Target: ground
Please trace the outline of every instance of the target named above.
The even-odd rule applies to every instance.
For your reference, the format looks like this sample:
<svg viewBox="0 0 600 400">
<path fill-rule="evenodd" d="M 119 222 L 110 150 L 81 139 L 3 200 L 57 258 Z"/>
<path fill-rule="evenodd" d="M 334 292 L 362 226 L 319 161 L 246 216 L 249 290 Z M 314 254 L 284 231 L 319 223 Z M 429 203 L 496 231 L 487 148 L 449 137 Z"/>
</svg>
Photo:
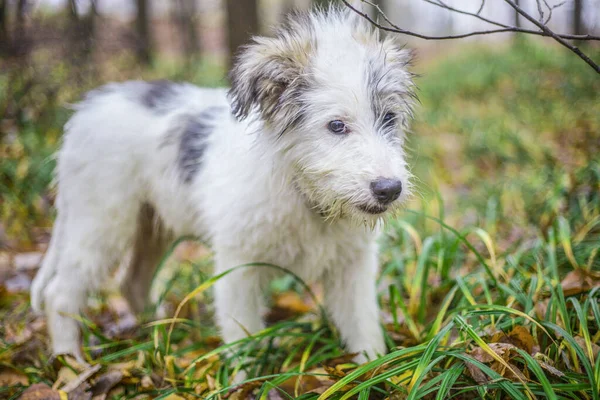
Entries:
<svg viewBox="0 0 600 400">
<path fill-rule="evenodd" d="M 272 305 L 268 313 L 269 328 L 246 341 L 233 356 L 220 341 L 212 321 L 210 251 L 188 240 L 166 256 L 154 289 L 164 301 L 166 318 L 156 320 L 150 311 L 136 321 L 120 298 L 110 291 L 94 298 L 83 317 L 85 352 L 92 366 L 85 368 L 66 356 L 50 360 L 44 319 L 31 313 L 28 290 L 51 226 L 53 193 L 51 174 L 55 162 L 49 157 L 59 144 L 62 125 L 70 113 L 62 105 L 77 98 L 83 89 L 98 84 L 98 78 L 84 75 L 83 85 L 69 85 L 70 74 L 59 68 L 46 82 L 38 71 L 0 75 L 0 107 L 20 110 L 2 121 L 0 185 L 2 225 L 0 263 L 0 397 L 47 398 L 205 398 L 399 399 L 438 398 L 594 399 L 600 395 L 600 103 L 600 78 L 583 62 L 562 49 L 525 41 L 492 49 L 473 45 L 416 63 L 421 103 L 408 141 L 419 193 L 398 219 L 390 221 L 382 241 L 382 273 L 378 284 L 389 354 L 359 367 L 344 353 L 336 333 L 319 306 L 322 290 L 287 277 L 272 284 Z M 188 72 L 186 77 L 204 85 L 220 81 L 220 72 L 203 66 L 199 71 Z M 234 372 L 233 358 L 251 370 L 247 383 L 233 388 L 227 383 Z M 140 73 L 147 77 L 181 77 L 175 70 L 161 66 Z M 18 90 L 35 81 L 35 90 Z M 588 49 L 598 59 L 599 49 Z"/>
</svg>

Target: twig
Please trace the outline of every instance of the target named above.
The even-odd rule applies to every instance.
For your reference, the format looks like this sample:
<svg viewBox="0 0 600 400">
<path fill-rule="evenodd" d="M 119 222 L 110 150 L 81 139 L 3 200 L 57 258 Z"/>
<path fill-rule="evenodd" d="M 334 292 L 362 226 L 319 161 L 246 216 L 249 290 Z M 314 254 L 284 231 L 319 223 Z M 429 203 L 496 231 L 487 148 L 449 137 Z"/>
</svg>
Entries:
<svg viewBox="0 0 600 400">
<path fill-rule="evenodd" d="M 485 5 L 485 0 L 482 0 L 482 1 L 478 10 L 476 14 L 479 16 L 481 13 Z"/>
<path fill-rule="evenodd" d="M 475 17 L 491 24 L 501 27 L 506 29 L 498 29 L 483 31 L 476 31 L 465 34 L 441 36 L 434 36 L 421 34 L 402 29 L 390 21 L 386 14 L 381 10 L 379 6 L 367 0 L 361 0 L 362 2 L 370 5 L 376 8 L 378 12 L 391 27 L 386 27 L 373 20 L 368 14 L 362 12 L 354 7 L 346 0 L 341 0 L 344 4 L 356 13 L 360 15 L 371 23 L 376 27 L 385 31 L 405 34 L 427 40 L 435 40 L 458 39 L 471 36 L 489 34 L 509 32 L 520 33 L 549 37 L 550 35 L 542 31 L 538 31 L 522 28 L 506 25 L 495 21 L 489 20 L 476 14 L 461 10 L 430 0 L 423 0 L 423 1 L 454 12 Z M 565 39 L 573 40 L 592 41 L 600 41 L 600 36 L 596 36 L 588 34 L 582 35 L 562 34 L 556 34 Z"/>
<path fill-rule="evenodd" d="M 551 37 L 575 53 L 593 68 L 598 73 L 600 73 L 600 68 L 586 55 L 581 50 L 565 41 L 565 39 L 576 40 L 600 40 L 600 37 L 591 35 L 581 35 L 559 34 L 555 33 L 542 23 L 539 22 L 509 0 L 504 0 L 510 5 L 520 14 L 539 27 L 542 31 L 538 31 L 505 25 L 495 21 L 489 20 L 477 14 L 462 10 L 456 9 L 447 5 L 440 0 L 435 1 L 429 0 L 423 0 L 431 4 L 459 13 L 472 16 L 494 25 L 502 27 L 497 29 L 470 32 L 465 34 L 437 36 L 426 35 L 403 29 L 391 22 L 387 16 L 377 5 L 372 3 L 368 0 L 360 0 L 363 2 L 369 4 L 377 9 L 378 14 L 382 16 L 389 26 L 385 26 L 372 19 L 368 14 L 361 11 L 354 7 L 346 0 L 341 0 L 346 6 L 378 28 L 385 31 L 403 34 L 427 40 L 446 40 L 459 39 L 474 36 L 508 32 L 523 33 L 547 37 Z M 561 6 L 564 2 L 554 7 L 555 8 Z"/>
<path fill-rule="evenodd" d="M 448 5 L 440 1 L 426 0 L 422 0 L 425 2 L 436 6 L 442 8 L 461 14 L 471 16 L 488 23 L 494 25 L 499 26 L 504 28 L 508 28 L 509 26 L 496 21 L 491 20 L 484 17 L 480 15 L 484 5 L 485 5 L 485 1 L 482 1 L 480 8 L 477 13 L 473 13 L 468 11 L 455 8 Z"/>
<path fill-rule="evenodd" d="M 101 369 L 102 365 L 101 364 L 97 364 L 87 368 L 72 381 L 66 384 L 61 390 L 68 393 L 74 390 L 87 380 L 97 372 Z"/>
<path fill-rule="evenodd" d="M 540 23 L 543 23 L 544 19 L 544 15 L 542 7 L 541 2 L 540 0 L 536 0 L 536 3 L 539 15 L 540 15 Z M 547 2 L 546 5 L 547 6 L 548 6 Z"/>
<path fill-rule="evenodd" d="M 556 41 L 576 54 L 581 58 L 589 65 L 598 73 L 600 74 L 600 67 L 577 47 L 572 45 L 567 42 L 559 35 L 555 33 L 551 30 L 545 25 L 539 22 L 525 12 L 511 0 L 503 0 L 508 4 L 516 11 L 521 15 L 537 26 L 544 32 L 549 36 L 556 40 Z"/>
</svg>

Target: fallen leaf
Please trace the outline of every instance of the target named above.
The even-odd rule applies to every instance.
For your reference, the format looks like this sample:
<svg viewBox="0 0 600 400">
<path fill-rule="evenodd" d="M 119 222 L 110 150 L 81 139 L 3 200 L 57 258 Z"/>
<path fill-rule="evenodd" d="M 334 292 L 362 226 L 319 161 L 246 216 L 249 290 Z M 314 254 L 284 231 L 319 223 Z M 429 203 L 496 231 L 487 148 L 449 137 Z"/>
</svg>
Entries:
<svg viewBox="0 0 600 400">
<path fill-rule="evenodd" d="M 291 318 L 307 313 L 313 309 L 310 305 L 304 302 L 298 293 L 289 291 L 280 294 L 275 297 L 273 306 L 269 311 L 265 318 L 267 322 L 272 323 Z"/>
<path fill-rule="evenodd" d="M 526 351 L 531 354 L 535 345 L 535 341 L 533 337 L 530 333 L 528 329 L 520 325 L 516 325 L 507 336 L 513 344 L 519 348 Z"/>
<path fill-rule="evenodd" d="M 62 400 L 59 392 L 42 383 L 38 383 L 31 386 L 21 394 L 20 400 Z"/>
<path fill-rule="evenodd" d="M 267 399 L 268 400 L 285 400 L 283 396 L 281 394 L 277 389 L 272 389 L 268 392 Z"/>
<path fill-rule="evenodd" d="M 538 301 L 535 305 L 535 311 L 537 318 L 541 320 L 545 320 L 549 304 L 550 298 L 541 301 Z"/>
<path fill-rule="evenodd" d="M 52 389 L 57 390 L 62 386 L 77 379 L 77 373 L 71 368 L 66 366 L 62 366 L 59 370 L 56 381 L 54 383 Z"/>
<path fill-rule="evenodd" d="M 583 337 L 579 336 L 575 336 L 575 340 L 579 346 L 583 349 L 585 354 L 589 357 L 588 350 L 585 339 Z M 600 352 L 600 346 L 592 342 L 591 343 L 592 352 L 595 359 L 596 358 L 597 358 Z"/>
<path fill-rule="evenodd" d="M 79 386 L 72 390 L 67 393 L 67 396 L 68 400 L 90 400 L 92 399 L 92 395 L 89 391 L 90 385 L 86 382 L 82 382 Z M 61 392 L 63 392 L 62 389 Z"/>
<path fill-rule="evenodd" d="M 114 386 L 121 382 L 124 376 L 122 372 L 117 370 L 113 370 L 105 373 L 99 376 L 95 381 L 95 383 L 91 386 L 90 391 L 94 397 L 95 396 L 108 393 Z"/>
<path fill-rule="evenodd" d="M 354 358 L 360 353 L 347 353 L 347 354 L 324 361 L 323 364 L 328 366 L 331 367 L 335 367 L 336 365 L 352 363 L 354 362 Z"/>
<path fill-rule="evenodd" d="M 164 398 L 166 400 L 185 400 L 185 398 L 176 394 L 171 394 Z"/>
<path fill-rule="evenodd" d="M 100 370 L 102 366 L 100 364 L 96 364 L 87 368 L 73 379 L 66 383 L 61 389 L 67 393 L 69 393 L 73 391 L 79 387 Z"/>
<path fill-rule="evenodd" d="M 467 353 L 476 360 L 485 364 L 490 364 L 490 368 L 499 374 L 504 377 L 517 379 L 524 375 L 518 368 L 509 362 L 512 358 L 518 354 L 515 350 L 517 347 L 510 343 L 495 342 L 497 343 L 489 343 L 488 346 L 494 353 L 505 361 L 505 363 L 500 362 L 500 361 L 487 351 L 480 347 L 476 347 L 471 352 Z M 488 381 L 487 377 L 475 364 L 467 362 L 466 365 L 470 374 L 477 383 L 482 384 Z M 506 363 L 512 370 L 506 367 Z"/>
<path fill-rule="evenodd" d="M 345 372 L 342 371 L 334 367 L 329 367 L 331 366 L 324 365 L 323 367 L 327 374 L 335 378 L 341 379 L 342 378 L 346 376 Z"/>
<path fill-rule="evenodd" d="M 465 364 L 470 375 L 475 381 L 476 382 L 481 385 L 485 384 L 489 381 L 488 380 L 487 376 L 483 373 L 479 367 L 474 364 L 470 362 L 465 362 Z"/>
<path fill-rule="evenodd" d="M 316 389 L 323 386 L 323 381 L 319 380 L 317 377 L 309 375 L 303 376 L 294 376 L 289 378 L 278 386 L 282 389 L 287 393 L 292 396 L 302 395 L 303 394 Z M 296 395 L 296 389 L 297 388 L 298 392 Z"/>
<path fill-rule="evenodd" d="M 236 387 L 229 391 L 223 398 L 234 400 L 242 400 L 255 397 L 250 394 L 255 390 L 260 387 L 265 381 L 253 381 L 251 382 L 247 382 Z"/>
<path fill-rule="evenodd" d="M 143 376 L 140 383 L 141 383 L 141 387 L 146 390 L 152 389 L 155 387 L 153 381 L 151 377 L 147 375 L 146 375 L 144 376 Z"/>
<path fill-rule="evenodd" d="M 557 377 L 564 377 L 565 375 L 564 373 L 548 363 L 544 361 L 537 359 L 536 360 L 537 362 L 540 366 L 551 374 Z"/>
<path fill-rule="evenodd" d="M 600 274 L 596 272 L 588 271 L 581 269 L 575 269 L 567 274 L 561 282 L 561 286 L 565 296 L 569 296 L 589 291 L 593 288 L 600 286 Z"/>
<path fill-rule="evenodd" d="M 476 360 L 483 363 L 489 363 L 493 361 L 494 359 L 492 355 L 491 355 L 483 349 L 479 347 L 474 348 L 469 354 L 472 357 Z"/>
<path fill-rule="evenodd" d="M 0 387 L 16 386 L 17 385 L 27 386 L 29 382 L 27 375 L 17 370 L 10 368 L 4 367 L 0 369 Z"/>
</svg>

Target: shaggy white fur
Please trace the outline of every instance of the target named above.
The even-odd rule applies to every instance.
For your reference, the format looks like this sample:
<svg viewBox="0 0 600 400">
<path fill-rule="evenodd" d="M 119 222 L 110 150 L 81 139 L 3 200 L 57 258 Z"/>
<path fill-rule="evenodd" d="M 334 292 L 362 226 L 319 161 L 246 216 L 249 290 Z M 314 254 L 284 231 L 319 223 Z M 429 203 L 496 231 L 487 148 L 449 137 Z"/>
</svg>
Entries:
<svg viewBox="0 0 600 400">
<path fill-rule="evenodd" d="M 411 75 L 406 69 L 410 54 L 388 38 L 383 39 L 361 20 L 338 8 L 293 16 L 272 38 L 259 37 L 242 50 L 231 73 L 232 89 L 205 89 L 163 81 L 112 83 L 88 94 L 67 124 L 64 142 L 58 156 L 58 215 L 48 253 L 32 287 L 32 306 L 38 310 L 45 308 L 54 353 L 72 353 L 81 359 L 79 326 L 72 316 L 84 308 L 89 292 L 101 289 L 114 266 L 126 258 L 129 264 L 123 286 L 123 294 L 137 311 L 144 308 L 158 260 L 176 236 L 197 235 L 214 247 L 216 273 L 250 262 L 272 263 L 289 269 L 307 282 L 322 281 L 326 290 L 325 304 L 349 352 L 359 352 L 358 362 L 386 352 L 379 320 L 375 283 L 378 267 L 376 240 L 378 221 L 396 211 L 411 189 L 402 146 L 413 99 Z M 215 288 L 217 319 L 226 343 L 261 330 L 262 287 L 273 277 L 270 268 L 239 268 L 218 281 Z"/>
</svg>

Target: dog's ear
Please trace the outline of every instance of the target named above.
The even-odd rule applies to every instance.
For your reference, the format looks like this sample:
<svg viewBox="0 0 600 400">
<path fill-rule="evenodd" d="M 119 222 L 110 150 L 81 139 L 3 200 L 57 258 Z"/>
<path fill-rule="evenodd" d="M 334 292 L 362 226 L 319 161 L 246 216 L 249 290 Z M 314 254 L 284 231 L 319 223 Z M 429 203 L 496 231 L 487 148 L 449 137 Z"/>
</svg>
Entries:
<svg viewBox="0 0 600 400">
<path fill-rule="evenodd" d="M 243 47 L 237 56 L 233 67 L 230 73 L 231 88 L 228 93 L 234 115 L 241 120 L 247 117 L 254 109 L 258 110 L 263 120 L 271 120 L 275 113 L 287 105 L 285 99 L 289 100 L 289 96 L 284 96 L 285 92 L 292 88 L 300 85 L 301 76 L 308 63 L 311 50 L 310 38 L 302 39 L 298 36 L 286 35 L 286 31 L 278 33 L 276 38 L 255 37 L 251 43 Z"/>
</svg>

